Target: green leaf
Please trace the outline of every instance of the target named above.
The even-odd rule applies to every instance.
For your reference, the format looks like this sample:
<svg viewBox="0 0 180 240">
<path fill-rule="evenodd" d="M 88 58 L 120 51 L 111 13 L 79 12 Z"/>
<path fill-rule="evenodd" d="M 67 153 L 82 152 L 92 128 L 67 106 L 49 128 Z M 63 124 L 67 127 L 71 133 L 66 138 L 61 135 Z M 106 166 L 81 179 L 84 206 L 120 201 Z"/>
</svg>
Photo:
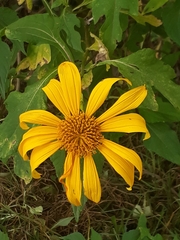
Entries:
<svg viewBox="0 0 180 240">
<path fill-rule="evenodd" d="M 134 240 L 138 240 L 140 235 L 140 233 L 138 229 L 133 229 L 135 230 L 131 230 L 127 232 L 123 233 L 122 240 L 130 240 L 130 239 Z"/>
<path fill-rule="evenodd" d="M 59 150 L 55 152 L 50 158 L 51 162 L 52 162 L 54 167 L 55 167 L 57 177 L 59 178 L 63 173 L 64 169 L 64 164 L 66 156 L 66 152 L 63 150 Z"/>
<path fill-rule="evenodd" d="M 123 10 L 127 10 L 129 14 L 136 15 L 138 14 L 138 10 L 139 6 L 138 4 L 138 0 L 121 0 L 121 7 Z"/>
<path fill-rule="evenodd" d="M 5 94 L 7 86 L 9 86 L 9 83 L 7 83 L 7 79 L 10 68 L 11 58 L 12 55 L 8 45 L 0 40 L 0 96 L 1 94 L 2 98 L 5 98 Z"/>
<path fill-rule="evenodd" d="M 168 102 L 163 102 L 161 98 L 157 98 L 158 106 L 158 111 L 152 111 L 149 109 L 139 108 L 139 112 L 141 116 L 142 115 L 148 123 L 165 122 L 179 122 L 180 120 L 180 110 L 179 110 L 175 108 Z"/>
<path fill-rule="evenodd" d="M 177 1 L 170 3 L 165 7 L 163 8 L 162 13 L 162 17 L 165 30 L 169 37 L 174 41 L 180 46 L 180 31 L 179 27 L 180 23 L 180 16 L 179 12 L 180 6 L 180 1 L 178 0 Z"/>
<path fill-rule="evenodd" d="M 107 60 L 103 62 L 97 64 L 97 66 L 103 65 L 107 64 L 116 66 L 121 74 L 132 82 L 133 86 L 134 87 L 142 85 L 146 85 L 148 91 L 148 95 L 142 105 L 143 106 L 152 110 L 157 111 L 158 107 L 152 87 L 155 87 L 164 97 L 168 99 L 171 104 L 176 108 L 180 108 L 179 102 L 179 98 L 180 86 L 171 81 L 175 76 L 174 70 L 170 66 L 166 65 L 155 57 L 155 52 L 150 49 L 143 49 L 124 58 L 113 60 Z"/>
<path fill-rule="evenodd" d="M 143 10 L 143 14 L 144 14 L 155 11 L 156 10 L 163 6 L 168 0 L 157 0 L 159 1 L 155 0 L 149 0 L 147 4 L 145 6 Z"/>
<path fill-rule="evenodd" d="M 57 0 L 53 1 L 53 2 L 51 6 L 52 9 L 58 7 L 62 5 L 66 6 L 67 4 L 66 0 Z"/>
<path fill-rule="evenodd" d="M 153 238 L 153 240 L 163 240 L 162 236 L 160 234 L 156 234 Z"/>
<path fill-rule="evenodd" d="M 104 163 L 104 158 L 102 154 L 98 151 L 93 155 L 93 158 L 96 165 L 97 170 L 99 175 L 103 172 L 102 171 Z"/>
<path fill-rule="evenodd" d="M 20 156 L 18 152 L 16 154 L 15 152 L 14 161 L 14 171 L 17 176 L 24 180 L 26 184 L 29 184 L 32 179 L 32 177 L 30 165 L 29 161 L 24 161 L 21 156 Z"/>
<path fill-rule="evenodd" d="M 163 123 L 156 123 L 152 124 L 147 124 L 148 130 L 150 131 L 151 137 L 151 138 L 145 141 L 144 142 L 145 147 L 150 151 L 152 151 L 159 155 L 160 156 L 173 163 L 180 164 L 180 143 L 177 136 L 176 132 L 170 129 L 170 128 L 167 124 Z"/>
<path fill-rule="evenodd" d="M 22 18 L 13 23 L 6 28 L 5 33 L 7 37 L 11 40 L 17 40 L 26 42 L 34 44 L 39 44 L 46 43 L 55 46 L 61 53 L 66 60 L 68 60 L 72 61 L 73 59 L 72 55 L 70 51 L 65 43 L 60 36 L 60 21 L 59 17 L 54 17 L 47 14 L 36 14 L 34 15 L 30 15 Z"/>
<path fill-rule="evenodd" d="M 77 10 L 78 9 L 91 3 L 92 3 L 93 0 L 84 0 L 83 2 L 73 9 L 73 11 Z"/>
<path fill-rule="evenodd" d="M 0 126 L 0 150 L 1 148 L 0 155 L 0 159 L 1 159 L 5 162 L 8 158 L 16 153 L 18 145 L 19 144 L 21 139 L 24 132 L 19 126 L 19 116 L 20 114 L 29 110 L 36 109 L 45 109 L 46 105 L 44 101 L 45 96 L 43 90 L 42 92 L 42 87 L 43 87 L 47 84 L 50 79 L 54 78 L 57 73 L 57 68 L 54 70 L 52 70 L 48 73 L 42 79 L 35 83 L 27 87 L 25 92 L 23 93 L 17 92 L 13 92 L 10 94 L 5 102 L 6 106 L 7 106 L 8 114 L 4 121 Z"/>
<path fill-rule="evenodd" d="M 111 54 L 116 47 L 116 43 L 121 41 L 122 37 L 122 29 L 120 24 L 119 17 L 121 5 L 121 1 L 117 0 L 110 0 L 112 1 L 106 0 L 94 0 L 92 3 L 92 11 L 94 22 L 97 23 L 97 22 L 102 15 L 105 15 L 106 19 L 101 28 L 103 42 L 108 49 Z"/>
<path fill-rule="evenodd" d="M 92 227 L 91 230 L 91 240 L 102 240 L 102 238 L 100 234 L 96 232 Z"/>
<path fill-rule="evenodd" d="M 60 226 L 67 226 L 71 221 L 74 217 L 66 217 L 68 218 L 63 218 L 59 220 L 56 224 L 53 225 L 51 229 L 53 229 Z"/>
<path fill-rule="evenodd" d="M 8 235 L 4 233 L 1 231 L 0 232 L 0 239 L 3 240 L 9 240 L 9 239 Z"/>
<path fill-rule="evenodd" d="M 4 7 L 0 7 L 0 30 L 12 23 L 18 20 L 17 12 L 16 12 L 9 8 Z"/>
<path fill-rule="evenodd" d="M 78 232 L 74 232 L 74 233 L 68 235 L 64 237 L 61 237 L 61 239 L 66 240 L 85 240 L 85 239 L 82 234 Z"/>
<path fill-rule="evenodd" d="M 64 11 L 59 20 L 61 29 L 62 29 L 66 32 L 67 36 L 67 40 L 66 40 L 69 45 L 70 46 L 75 50 L 80 51 L 78 52 L 83 52 L 83 51 L 81 47 L 81 37 L 79 33 L 74 29 L 75 26 L 80 27 L 80 23 L 79 18 L 77 18 L 75 14 Z"/>
<path fill-rule="evenodd" d="M 73 212 L 76 222 L 79 222 L 79 218 L 82 211 L 83 210 L 86 203 L 87 199 L 82 190 L 81 203 L 81 204 L 82 205 L 78 206 L 71 205 L 72 207 Z"/>
</svg>

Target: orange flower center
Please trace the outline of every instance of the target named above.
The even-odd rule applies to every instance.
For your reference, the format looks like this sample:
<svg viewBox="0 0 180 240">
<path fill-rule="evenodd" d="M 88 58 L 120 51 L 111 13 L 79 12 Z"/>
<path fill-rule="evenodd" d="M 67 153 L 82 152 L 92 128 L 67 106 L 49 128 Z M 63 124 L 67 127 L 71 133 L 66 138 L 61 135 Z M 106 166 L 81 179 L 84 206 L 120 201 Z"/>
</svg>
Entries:
<svg viewBox="0 0 180 240">
<path fill-rule="evenodd" d="M 96 148 L 101 144 L 103 137 L 103 136 L 100 131 L 100 126 L 97 122 L 95 117 L 91 116 L 92 117 L 88 117 L 85 113 L 81 113 L 77 116 L 72 116 L 65 120 L 62 120 L 62 122 L 60 126 L 60 139 L 62 143 L 62 149 L 63 147 L 66 151 L 73 152 L 75 153 L 73 154 L 77 154 L 80 156 L 84 156 L 88 154 L 89 153 L 95 153 Z"/>
</svg>

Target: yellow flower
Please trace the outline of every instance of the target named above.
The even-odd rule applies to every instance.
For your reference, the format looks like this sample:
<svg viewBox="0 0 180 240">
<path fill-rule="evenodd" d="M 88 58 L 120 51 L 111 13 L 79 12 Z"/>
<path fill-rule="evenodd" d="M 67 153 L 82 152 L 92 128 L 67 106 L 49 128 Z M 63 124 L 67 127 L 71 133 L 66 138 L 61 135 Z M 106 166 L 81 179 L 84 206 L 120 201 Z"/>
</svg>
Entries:
<svg viewBox="0 0 180 240">
<path fill-rule="evenodd" d="M 119 80 L 124 80 L 130 84 L 129 80 L 120 78 L 108 78 L 103 80 L 97 84 L 91 93 L 85 111 L 80 110 L 81 90 L 81 80 L 79 72 L 76 66 L 70 62 L 64 62 L 58 66 L 58 73 L 60 81 L 53 79 L 42 89 L 47 96 L 60 112 L 65 116 L 62 120 L 46 110 L 31 110 L 20 115 L 20 125 L 24 130 L 29 128 L 26 123 L 39 124 L 32 128 L 25 133 L 18 149 L 20 154 L 24 160 L 28 160 L 27 151 L 32 150 L 30 157 L 30 162 L 32 174 L 34 178 L 40 178 L 40 174 L 35 169 L 43 162 L 59 149 L 65 149 L 67 153 L 64 166 L 64 174 L 59 178 L 60 182 L 64 184 L 68 200 L 73 204 L 77 206 L 81 204 L 81 200 L 82 186 L 85 196 L 89 199 L 95 202 L 99 202 L 101 197 L 101 188 L 99 179 L 95 164 L 92 156 L 99 150 L 116 171 L 117 173 L 121 175 L 129 186 L 129 191 L 132 187 L 134 182 L 134 167 L 139 171 L 140 179 L 142 174 L 142 163 L 140 157 L 132 150 L 104 138 L 102 132 L 122 132 L 126 133 L 139 132 L 145 133 L 144 139 L 150 138 L 150 135 L 146 127 L 145 121 L 141 116 L 136 113 L 129 113 L 122 115 L 118 115 L 124 112 L 138 107 L 146 97 L 147 93 L 145 86 L 141 86 L 128 91 L 118 98 L 118 100 L 106 111 L 98 117 L 92 115 L 98 110 L 105 100 L 113 84 Z M 80 159 L 83 159 L 83 172 L 81 177 L 80 163 Z"/>
</svg>

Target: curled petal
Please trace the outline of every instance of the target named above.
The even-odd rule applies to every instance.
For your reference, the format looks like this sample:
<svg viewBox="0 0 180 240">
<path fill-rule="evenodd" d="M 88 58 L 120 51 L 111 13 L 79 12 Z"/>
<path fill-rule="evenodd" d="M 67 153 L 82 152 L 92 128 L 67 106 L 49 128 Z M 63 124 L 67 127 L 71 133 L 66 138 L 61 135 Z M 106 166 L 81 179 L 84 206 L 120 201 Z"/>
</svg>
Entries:
<svg viewBox="0 0 180 240">
<path fill-rule="evenodd" d="M 99 109 L 99 107 L 103 104 L 106 99 L 111 88 L 114 83 L 120 80 L 121 80 L 125 81 L 131 85 L 131 83 L 128 79 L 120 78 L 108 78 L 101 81 L 95 86 L 90 95 L 87 105 L 86 110 L 86 114 L 89 116 L 91 116 L 95 111 Z"/>
<path fill-rule="evenodd" d="M 80 74 L 77 68 L 74 63 L 68 62 L 64 62 L 60 64 L 58 68 L 58 72 L 62 89 L 64 100 L 72 115 L 76 115 L 79 114 L 80 107 L 81 89 L 81 81 Z"/>
<path fill-rule="evenodd" d="M 80 176 L 80 160 L 79 156 L 75 155 L 74 157 L 72 153 L 68 153 L 65 161 L 64 168 L 64 174 L 59 178 L 60 182 L 64 184 L 66 189 L 66 194 L 68 199 L 70 203 L 76 206 L 82 205 L 81 204 L 81 198 L 82 184 Z M 65 178 L 65 184 L 63 181 Z"/>
<path fill-rule="evenodd" d="M 122 95 L 120 97 L 109 109 L 100 116 L 97 119 L 98 122 L 101 123 L 108 120 L 109 119 L 122 113 L 136 108 L 142 103 L 145 98 L 147 94 L 147 90 L 146 90 L 145 86 L 141 86 L 130 90 Z"/>
<path fill-rule="evenodd" d="M 139 115 L 140 114 L 132 113 L 128 113 L 130 114 L 126 114 L 114 117 L 106 121 L 101 124 L 101 132 L 123 132 L 128 133 L 137 132 L 141 132 L 145 133 L 145 135 L 144 140 L 149 138 L 150 136 L 149 132 L 147 129 L 146 124 L 144 118 Z"/>
<path fill-rule="evenodd" d="M 84 193 L 86 197 L 94 202 L 98 203 L 100 201 L 101 195 L 101 187 L 97 171 L 96 166 L 92 157 L 92 155 L 88 155 L 84 157 L 84 164 L 83 177 L 83 181 Z"/>
<path fill-rule="evenodd" d="M 53 126 L 58 127 L 61 121 L 61 120 L 49 112 L 44 110 L 31 110 L 21 114 L 19 118 L 20 120 L 20 127 L 23 129 L 29 129 L 29 128 L 26 123 L 38 124 L 40 125 Z"/>
</svg>

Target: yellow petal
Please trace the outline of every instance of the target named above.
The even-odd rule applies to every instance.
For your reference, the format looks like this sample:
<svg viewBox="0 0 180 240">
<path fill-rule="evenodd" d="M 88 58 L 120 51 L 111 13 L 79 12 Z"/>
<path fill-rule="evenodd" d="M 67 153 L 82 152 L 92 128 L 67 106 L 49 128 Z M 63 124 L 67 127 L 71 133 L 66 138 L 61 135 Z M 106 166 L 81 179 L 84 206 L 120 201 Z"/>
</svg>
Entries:
<svg viewBox="0 0 180 240">
<path fill-rule="evenodd" d="M 23 138 L 19 145 L 18 150 L 23 159 L 27 161 L 28 157 L 26 153 L 30 150 L 35 148 L 36 147 L 46 144 L 58 139 L 58 129 L 55 127 L 43 126 L 40 126 L 32 128 L 23 135 Z"/>
<path fill-rule="evenodd" d="M 139 172 L 139 179 L 141 179 L 142 175 L 142 162 L 138 154 L 134 151 L 130 149 L 116 143 L 106 139 L 103 139 L 103 145 L 106 149 L 107 148 L 123 158 L 123 159 L 127 160 L 130 164 L 134 165 Z"/>
<path fill-rule="evenodd" d="M 70 112 L 68 108 L 63 95 L 61 83 L 57 80 L 53 79 L 43 88 L 42 89 L 50 100 L 62 114 L 66 117 L 70 116 Z"/>
<path fill-rule="evenodd" d="M 33 149 L 33 150 L 30 157 L 30 163 L 32 173 L 42 162 L 43 162 L 57 151 L 61 146 L 61 145 L 60 141 L 56 141 L 54 142 L 48 143 L 41 146 L 39 146 Z"/>
<path fill-rule="evenodd" d="M 72 153 L 68 153 L 65 161 L 64 168 L 64 173 L 60 178 L 60 182 L 63 183 L 63 179 L 65 179 L 65 183 L 66 193 L 68 199 L 70 203 L 76 206 L 82 205 L 81 204 L 81 197 L 82 185 L 80 175 L 80 159 L 78 155 L 73 156 Z"/>
<path fill-rule="evenodd" d="M 42 125 L 53 126 L 58 127 L 61 121 L 61 120 L 49 112 L 44 110 L 31 110 L 21 114 L 19 118 L 20 120 L 20 127 L 23 129 L 29 129 L 28 125 L 26 123 L 38 124 Z"/>
<path fill-rule="evenodd" d="M 124 80 L 125 81 L 131 85 L 131 83 L 128 79 L 120 78 L 108 78 L 101 81 L 95 86 L 90 95 L 87 105 L 86 110 L 86 114 L 89 116 L 91 116 L 103 103 L 106 99 L 111 88 L 114 83 L 120 80 Z"/>
<path fill-rule="evenodd" d="M 84 165 L 83 176 L 83 180 L 84 194 L 86 197 L 94 202 L 98 203 L 100 201 L 101 195 L 101 187 L 98 174 L 97 171 L 96 166 L 92 157 L 92 155 L 88 155 L 84 157 Z"/>
<path fill-rule="evenodd" d="M 120 97 L 109 109 L 96 119 L 100 123 L 107 120 L 124 112 L 130 110 L 137 108 L 143 101 L 145 98 L 147 94 L 147 90 L 146 90 L 145 86 L 141 86 L 130 90 L 122 95 Z"/>
<path fill-rule="evenodd" d="M 32 177 L 35 179 L 37 179 L 41 178 L 41 174 L 35 170 L 32 172 Z"/>
<path fill-rule="evenodd" d="M 106 121 L 101 124 L 101 132 L 123 132 L 128 133 L 137 132 L 141 132 L 145 133 L 145 135 L 144 140 L 149 138 L 150 136 L 149 132 L 146 127 L 145 119 L 138 114 L 134 113 L 128 113 L 130 114 L 126 114 L 114 117 Z"/>
<path fill-rule="evenodd" d="M 58 72 L 62 89 L 65 102 L 67 105 L 70 111 L 73 115 L 75 115 L 79 114 L 80 107 L 81 89 L 81 80 L 79 72 L 77 68 L 74 63 L 68 62 L 64 62 L 60 64 L 58 68 Z"/>
<path fill-rule="evenodd" d="M 127 161 L 119 155 L 115 153 L 113 148 L 110 149 L 109 144 L 105 141 L 103 139 L 103 144 L 99 147 L 98 148 L 98 149 L 104 156 L 110 164 L 115 170 L 116 172 L 122 176 L 125 181 L 129 186 L 129 188 L 127 189 L 131 190 L 134 183 L 134 165 Z"/>
</svg>

